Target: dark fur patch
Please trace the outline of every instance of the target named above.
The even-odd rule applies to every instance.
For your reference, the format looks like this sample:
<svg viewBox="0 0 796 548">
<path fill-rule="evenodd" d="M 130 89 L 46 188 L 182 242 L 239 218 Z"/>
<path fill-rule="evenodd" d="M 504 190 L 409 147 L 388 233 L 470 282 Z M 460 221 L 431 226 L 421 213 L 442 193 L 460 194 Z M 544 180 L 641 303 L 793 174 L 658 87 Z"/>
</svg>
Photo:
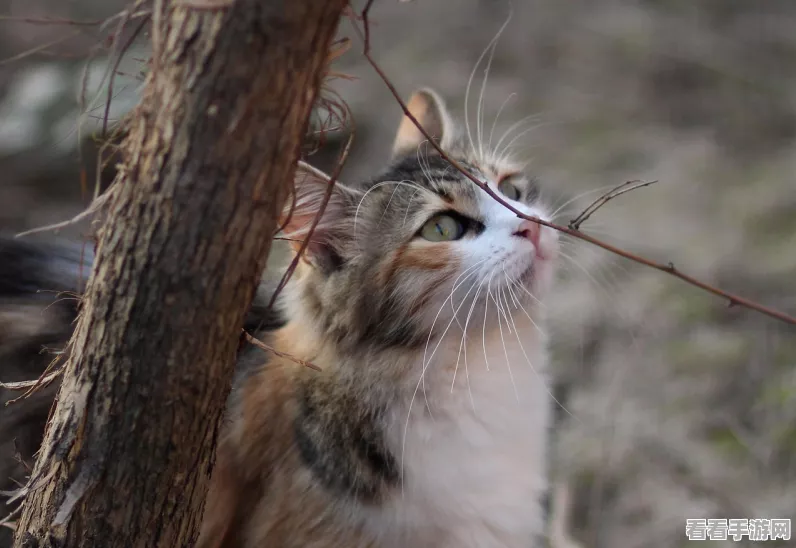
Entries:
<svg viewBox="0 0 796 548">
<path fill-rule="evenodd" d="M 92 246 L 42 244 L 8 238 L 0 238 L 0 297 L 20 298 L 33 298 L 45 291 L 77 291 L 84 285 L 90 273 L 93 256 Z M 53 292 L 48 296 L 52 298 Z"/>
<path fill-rule="evenodd" d="M 450 162 L 437 154 L 432 153 L 419 159 L 414 155 L 403 157 L 383 171 L 375 182 L 386 181 L 411 181 L 435 191 L 443 200 L 450 203 L 452 199 L 449 191 L 443 187 L 436 188 L 435 182 L 444 180 L 448 181 L 467 180 Z M 464 168 L 477 174 L 478 170 L 468 163 L 460 159 L 456 160 Z M 475 188 L 469 184 L 465 186 L 474 192 Z"/>
<path fill-rule="evenodd" d="M 294 430 L 301 457 L 305 464 L 324 488 L 369 504 L 377 503 L 384 498 L 388 489 L 398 483 L 399 472 L 396 460 L 386 447 L 381 433 L 379 416 L 371 410 L 363 408 L 358 400 L 339 393 L 341 387 L 329 378 L 322 379 L 316 375 L 305 379 L 298 389 L 298 412 L 294 422 Z"/>
</svg>

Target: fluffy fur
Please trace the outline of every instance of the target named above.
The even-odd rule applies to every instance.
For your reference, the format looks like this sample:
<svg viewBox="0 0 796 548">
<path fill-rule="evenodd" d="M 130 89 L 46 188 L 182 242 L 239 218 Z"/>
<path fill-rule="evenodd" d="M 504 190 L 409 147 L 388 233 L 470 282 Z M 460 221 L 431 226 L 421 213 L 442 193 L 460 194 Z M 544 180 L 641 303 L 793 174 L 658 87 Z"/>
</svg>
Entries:
<svg viewBox="0 0 796 548">
<path fill-rule="evenodd" d="M 542 300 L 553 274 L 558 238 L 553 231 L 521 219 L 495 201 L 442 158 L 408 119 L 401 121 L 389 167 L 371 180 L 351 185 L 336 185 L 299 269 L 280 302 L 280 319 L 267 314 L 268 284 L 261 292 L 245 325 L 278 350 L 321 367 L 320 373 L 285 358 L 273 358 L 250 346 L 242 352 L 198 543 L 201 548 L 258 548 L 263 546 L 324 548 L 525 547 L 541 545 L 544 517 L 542 500 L 546 491 L 546 450 L 553 400 L 547 389 Z M 534 181 L 508 160 L 460 138 L 441 99 L 427 89 L 412 96 L 409 108 L 448 154 L 497 192 L 509 188 L 514 208 L 546 219 Z M 0 248 L 7 260 L 0 261 L 0 320 L 32 303 L 41 310 L 37 288 L 79 290 L 84 276 L 83 257 L 5 241 Z M 306 168 L 297 176 L 295 208 L 287 217 L 286 235 L 300 239 L 306 235 L 329 189 L 324 175 Z M 75 310 L 64 305 L 46 327 L 11 320 L 0 347 L 8 356 L 43 340 L 19 331 L 24 328 L 64 342 Z M 440 213 L 450 214 L 466 230 L 460 239 L 433 242 L 423 237 L 425 223 Z M 35 408 L 36 429 L 25 457 L 37 445 L 48 405 Z"/>
<path fill-rule="evenodd" d="M 546 487 L 546 447 L 552 400 L 547 388 L 541 299 L 551 278 L 557 238 L 553 230 L 528 225 L 481 190 L 434 151 L 410 121 L 404 120 L 395 139 L 395 159 L 386 171 L 362 185 L 337 186 L 284 303 L 287 325 L 270 337 L 273 347 L 322 367 L 321 374 L 284 359 L 273 360 L 241 388 L 239 409 L 221 449 L 200 546 L 447 547 L 530 547 L 543 530 L 542 500 Z M 513 205 L 526 213 L 546 218 L 533 182 L 507 161 L 488 157 L 458 141 L 443 104 L 435 94 L 424 90 L 413 97 L 409 107 L 448 153 L 496 191 L 507 176 L 521 193 Z M 326 179 L 311 171 L 298 178 L 296 207 L 286 231 L 296 237 L 304 237 L 328 188 Z M 472 227 L 460 240 L 436 242 L 417 237 L 424 224 L 438 212 L 456 212 Z"/>
</svg>

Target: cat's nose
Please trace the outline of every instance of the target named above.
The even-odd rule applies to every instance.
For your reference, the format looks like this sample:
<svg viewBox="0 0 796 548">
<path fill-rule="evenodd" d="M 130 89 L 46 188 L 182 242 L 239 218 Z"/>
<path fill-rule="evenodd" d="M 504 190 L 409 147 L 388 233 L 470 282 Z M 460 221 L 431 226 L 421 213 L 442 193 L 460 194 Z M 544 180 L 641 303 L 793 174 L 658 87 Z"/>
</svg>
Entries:
<svg viewBox="0 0 796 548">
<path fill-rule="evenodd" d="M 538 223 L 528 220 L 523 220 L 512 235 L 527 239 L 532 242 L 535 248 L 538 248 L 540 237 L 540 226 Z"/>
</svg>

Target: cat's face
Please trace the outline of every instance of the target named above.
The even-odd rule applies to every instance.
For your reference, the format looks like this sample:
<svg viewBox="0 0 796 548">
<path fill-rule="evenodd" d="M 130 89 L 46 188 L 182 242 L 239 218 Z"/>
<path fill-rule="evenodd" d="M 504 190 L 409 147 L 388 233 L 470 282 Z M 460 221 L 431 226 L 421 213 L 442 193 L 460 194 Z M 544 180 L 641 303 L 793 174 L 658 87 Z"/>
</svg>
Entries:
<svg viewBox="0 0 796 548">
<path fill-rule="evenodd" d="M 289 313 L 302 314 L 339 343 L 380 347 L 425 345 L 431 333 L 441 333 L 454 320 L 463 326 L 468 320 L 478 329 L 496 327 L 499 308 L 519 304 L 532 315 L 552 278 L 558 244 L 555 230 L 522 219 L 482 190 L 435 151 L 408 118 L 403 120 L 396 139 L 393 164 L 371 181 L 359 185 L 335 187 L 317 228 L 289 304 Z M 431 91 L 414 94 L 409 109 L 449 155 L 518 210 L 543 219 L 549 219 L 534 182 L 507 159 L 498 160 L 458 143 L 443 104 Z M 322 177 L 304 172 L 298 176 L 296 207 L 287 230 L 294 238 L 303 239 L 329 187 Z"/>
</svg>

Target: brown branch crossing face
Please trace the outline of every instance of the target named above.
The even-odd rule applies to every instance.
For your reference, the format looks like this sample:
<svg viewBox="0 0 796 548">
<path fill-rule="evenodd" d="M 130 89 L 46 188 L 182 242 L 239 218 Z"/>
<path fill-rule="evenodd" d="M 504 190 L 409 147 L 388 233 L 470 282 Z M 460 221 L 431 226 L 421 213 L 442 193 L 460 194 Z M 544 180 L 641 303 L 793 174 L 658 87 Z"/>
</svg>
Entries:
<svg viewBox="0 0 796 548">
<path fill-rule="evenodd" d="M 585 233 L 579 230 L 580 223 L 570 227 L 561 225 L 523 214 L 448 155 L 422 126 L 410 111 L 393 84 L 370 54 L 367 10 L 362 12 L 361 16 L 365 30 L 364 35 L 354 20 L 354 27 L 360 34 L 364 41 L 363 55 L 387 87 L 400 106 L 404 114 L 424 136 L 435 150 L 456 169 L 487 193 L 491 197 L 521 218 L 538 223 L 599 247 L 614 254 L 643 265 L 669 274 L 703 290 L 728 300 L 730 306 L 741 306 L 756 311 L 791 325 L 796 325 L 796 317 L 740 296 L 727 292 L 682 272 L 672 263 L 663 264 L 619 248 Z"/>
</svg>

